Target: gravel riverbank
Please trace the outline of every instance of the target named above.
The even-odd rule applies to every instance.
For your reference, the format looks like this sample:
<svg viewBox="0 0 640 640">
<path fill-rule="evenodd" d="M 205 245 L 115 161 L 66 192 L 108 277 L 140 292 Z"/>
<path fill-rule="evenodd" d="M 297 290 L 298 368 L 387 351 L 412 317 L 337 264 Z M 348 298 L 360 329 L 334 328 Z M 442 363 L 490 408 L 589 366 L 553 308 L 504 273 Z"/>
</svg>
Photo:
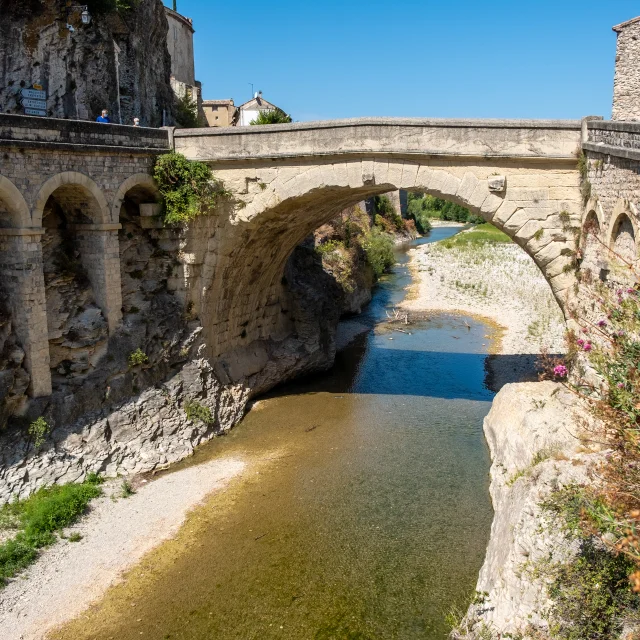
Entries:
<svg viewBox="0 0 640 640">
<path fill-rule="evenodd" d="M 548 284 L 533 261 L 519 246 L 510 243 L 478 244 L 448 248 L 443 242 L 418 246 L 410 251 L 410 266 L 414 280 L 402 307 L 410 311 L 457 312 L 485 318 L 504 329 L 497 353 L 503 354 L 538 354 L 544 347 L 553 352 L 563 352 L 565 324 L 562 314 Z"/>
<path fill-rule="evenodd" d="M 63 539 L 44 551 L 36 563 L 0 590 L 0 638 L 7 640 L 38 640 L 45 637 L 52 628 L 78 615 L 92 602 L 97 599 L 113 584 L 119 581 L 124 571 L 138 562 L 148 551 L 175 534 L 185 521 L 187 513 L 213 492 L 222 490 L 245 469 L 245 461 L 235 458 L 223 458 L 165 475 L 150 482 L 139 481 L 136 493 L 126 499 L 121 497 L 120 481 L 111 481 L 105 485 L 105 495 L 92 503 L 90 513 L 76 525 L 64 531 L 66 536 L 76 533 L 83 537 L 78 543 Z"/>
</svg>

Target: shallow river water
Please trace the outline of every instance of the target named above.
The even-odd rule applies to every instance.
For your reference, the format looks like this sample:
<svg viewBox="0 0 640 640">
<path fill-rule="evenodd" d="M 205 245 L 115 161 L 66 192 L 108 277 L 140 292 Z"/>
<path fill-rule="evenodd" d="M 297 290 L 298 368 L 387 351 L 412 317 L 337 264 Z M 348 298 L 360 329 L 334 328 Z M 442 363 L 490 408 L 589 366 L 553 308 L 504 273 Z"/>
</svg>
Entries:
<svg viewBox="0 0 640 640">
<path fill-rule="evenodd" d="M 404 334 L 384 326 L 385 310 L 401 299 L 410 280 L 406 253 L 400 250 L 396 270 L 382 282 L 363 320 L 377 326 L 340 354 L 333 371 L 283 387 L 259 403 L 233 432 L 201 448 L 189 464 L 231 455 L 246 458 L 248 472 L 192 515 L 178 537 L 155 551 L 97 606 L 52 637 L 70 639 L 217 639 L 366 640 L 415 639 L 443 640 L 446 636 L 445 615 L 452 605 L 463 605 L 473 590 L 488 540 L 492 511 L 488 490 L 489 457 L 481 429 L 493 395 L 485 386 L 485 358 L 491 342 L 488 327 L 470 318 L 436 316 Z M 420 242 L 438 240 L 456 231 L 442 227 Z"/>
</svg>

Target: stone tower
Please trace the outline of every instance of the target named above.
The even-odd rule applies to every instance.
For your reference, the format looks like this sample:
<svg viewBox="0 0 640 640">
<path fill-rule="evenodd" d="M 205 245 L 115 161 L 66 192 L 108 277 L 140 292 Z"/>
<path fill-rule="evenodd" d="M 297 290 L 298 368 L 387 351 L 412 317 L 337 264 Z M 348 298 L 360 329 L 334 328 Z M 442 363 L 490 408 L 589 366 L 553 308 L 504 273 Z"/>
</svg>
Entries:
<svg viewBox="0 0 640 640">
<path fill-rule="evenodd" d="M 623 121 L 640 121 L 640 16 L 613 27 L 613 29 L 617 34 L 617 47 L 614 84 L 612 119 Z"/>
</svg>

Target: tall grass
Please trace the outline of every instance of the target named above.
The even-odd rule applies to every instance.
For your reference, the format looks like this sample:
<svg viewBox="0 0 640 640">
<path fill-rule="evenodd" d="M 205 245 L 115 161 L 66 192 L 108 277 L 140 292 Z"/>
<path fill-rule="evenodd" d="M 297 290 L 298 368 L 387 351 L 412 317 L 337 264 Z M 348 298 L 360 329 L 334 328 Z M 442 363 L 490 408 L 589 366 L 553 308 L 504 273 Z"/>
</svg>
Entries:
<svg viewBox="0 0 640 640">
<path fill-rule="evenodd" d="M 75 522 L 85 511 L 90 501 L 102 493 L 100 486 L 101 478 L 95 474 L 91 474 L 85 482 L 46 487 L 41 489 L 28 498 L 4 505 L 0 510 L 0 529 L 16 531 L 17 535 L 0 545 L 0 586 L 5 585 L 6 581 L 31 564 L 38 557 L 38 550 L 54 543 L 56 539 L 56 533 Z"/>
</svg>

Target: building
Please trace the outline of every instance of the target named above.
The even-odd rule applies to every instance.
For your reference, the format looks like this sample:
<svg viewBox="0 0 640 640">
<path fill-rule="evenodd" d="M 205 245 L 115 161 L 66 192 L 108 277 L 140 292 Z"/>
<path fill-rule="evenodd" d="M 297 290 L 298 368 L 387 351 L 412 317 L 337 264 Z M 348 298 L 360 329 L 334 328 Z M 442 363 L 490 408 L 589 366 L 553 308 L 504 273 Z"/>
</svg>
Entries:
<svg viewBox="0 0 640 640">
<path fill-rule="evenodd" d="M 267 101 L 262 96 L 262 92 L 257 92 L 252 99 L 238 107 L 238 117 L 237 126 L 248 126 L 254 119 L 258 117 L 259 113 L 265 111 L 271 111 L 279 108 Z"/>
<path fill-rule="evenodd" d="M 640 102 L 638 98 L 640 91 L 640 65 L 638 61 L 640 57 L 640 16 L 612 28 L 617 35 L 617 43 L 612 120 L 633 121 L 640 121 Z"/>
<path fill-rule="evenodd" d="M 203 110 L 206 120 L 208 127 L 220 127 L 235 126 L 239 112 L 232 99 L 223 99 L 221 100 L 206 100 L 202 102 Z"/>
<path fill-rule="evenodd" d="M 195 79 L 195 65 L 193 36 L 195 32 L 192 20 L 165 6 L 165 12 L 168 24 L 167 43 L 168 50 L 171 57 L 171 87 L 178 98 L 190 97 L 197 105 L 198 118 L 204 125 L 205 117 L 202 107 L 202 97 L 201 84 Z"/>
</svg>

